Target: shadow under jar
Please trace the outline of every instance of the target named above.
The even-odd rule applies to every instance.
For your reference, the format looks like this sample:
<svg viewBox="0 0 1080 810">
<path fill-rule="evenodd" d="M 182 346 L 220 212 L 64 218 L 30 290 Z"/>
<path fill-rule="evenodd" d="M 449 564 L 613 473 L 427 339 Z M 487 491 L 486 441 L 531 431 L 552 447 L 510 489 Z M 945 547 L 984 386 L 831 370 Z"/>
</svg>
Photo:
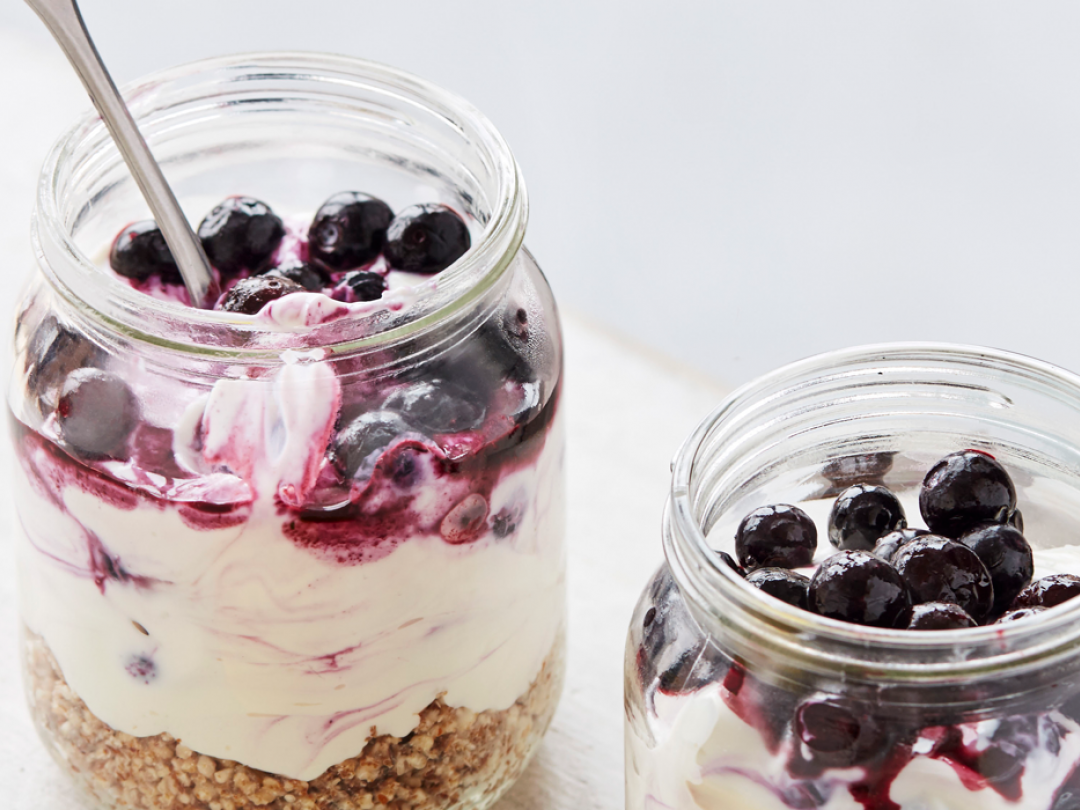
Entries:
<svg viewBox="0 0 1080 810">
<path fill-rule="evenodd" d="M 311 291 L 280 298 L 254 315 L 193 309 L 135 288 L 103 268 L 112 237 L 148 212 L 101 123 L 88 117 L 62 139 L 45 164 L 33 230 L 39 265 L 19 308 L 14 379 L 9 395 L 21 536 L 16 540 L 26 685 L 33 718 L 50 752 L 96 807 L 219 810 L 246 808 L 486 808 L 520 775 L 551 719 L 561 689 L 565 623 L 562 377 L 559 320 L 547 283 L 522 243 L 528 211 L 519 170 L 504 141 L 478 110 L 429 84 L 373 63 L 319 55 L 265 54 L 199 62 L 153 77 L 127 92 L 136 118 L 193 220 L 232 194 L 267 200 L 283 217 L 289 234 L 337 191 L 362 191 L 382 198 L 396 211 L 417 203 L 443 203 L 460 214 L 472 234 L 472 249 L 438 275 L 395 283 L 378 301 L 345 303 Z"/>
<path fill-rule="evenodd" d="M 735 529 L 743 517 L 761 505 L 798 504 L 812 516 L 826 515 L 839 490 L 856 483 L 884 484 L 910 507 L 931 464 L 947 454 L 970 448 L 991 453 L 1011 473 L 1035 562 L 1035 576 L 1080 570 L 1080 378 L 1039 361 L 992 350 L 923 344 L 896 344 L 849 349 L 790 365 L 740 389 L 697 429 L 677 455 L 662 534 L 667 562 L 648 585 L 632 617 L 625 671 L 627 807 L 687 810 L 995 810 L 1075 810 L 1080 807 L 1080 600 L 1069 601 L 1026 619 L 996 625 L 940 631 L 888 629 L 841 622 L 776 600 L 746 582 L 717 552 L 733 554 Z M 834 553 L 819 517 L 817 563 Z M 909 526 L 919 525 L 918 506 L 907 509 Z"/>
</svg>

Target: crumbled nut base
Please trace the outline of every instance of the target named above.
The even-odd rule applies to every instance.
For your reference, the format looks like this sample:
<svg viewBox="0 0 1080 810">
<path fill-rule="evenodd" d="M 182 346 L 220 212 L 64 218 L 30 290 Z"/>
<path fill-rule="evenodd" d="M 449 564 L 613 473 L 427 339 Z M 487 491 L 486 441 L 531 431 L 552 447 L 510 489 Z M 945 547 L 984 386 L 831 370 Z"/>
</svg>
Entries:
<svg viewBox="0 0 1080 810">
<path fill-rule="evenodd" d="M 383 735 L 370 739 L 359 756 L 339 763 L 311 782 L 285 778 L 194 752 L 168 734 L 139 738 L 115 731 L 93 715 L 64 679 L 55 660 L 40 637 L 25 631 L 26 684 L 33 720 L 54 757 L 98 807 L 108 810 L 237 810 L 256 807 L 274 810 L 448 810 L 481 810 L 494 802 L 521 774 L 553 715 L 561 687 L 563 638 L 559 638 L 530 689 L 508 710 L 476 713 L 466 708 L 450 708 L 438 698 L 420 713 L 420 723 L 413 733 L 404 738 Z"/>
</svg>

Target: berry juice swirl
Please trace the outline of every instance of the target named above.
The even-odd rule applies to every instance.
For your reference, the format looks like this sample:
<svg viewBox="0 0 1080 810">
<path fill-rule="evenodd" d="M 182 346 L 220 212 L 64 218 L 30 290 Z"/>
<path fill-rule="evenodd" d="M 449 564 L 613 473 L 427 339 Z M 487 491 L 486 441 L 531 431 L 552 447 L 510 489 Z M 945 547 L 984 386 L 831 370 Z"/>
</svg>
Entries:
<svg viewBox="0 0 1080 810">
<path fill-rule="evenodd" d="M 195 752 L 305 781 L 356 754 L 376 735 L 408 736 L 433 700 L 478 712 L 507 709 L 527 691 L 558 642 L 564 619 L 563 464 L 556 323 L 547 323 L 534 288 L 519 283 L 468 336 L 419 365 L 370 375 L 363 362 L 316 348 L 284 352 L 274 368 L 244 368 L 212 379 L 169 374 L 136 353 L 115 351 L 49 311 L 48 293 L 38 291 L 22 314 L 17 340 L 23 382 L 10 426 L 20 467 L 15 496 L 23 532 L 18 551 L 24 623 L 50 648 L 69 687 L 111 729 L 140 738 L 167 732 Z M 209 214 L 198 230 L 224 290 L 217 307 L 273 328 L 295 330 L 383 307 L 403 308 L 469 247 L 469 225 L 446 205 L 423 204 L 397 212 L 367 193 L 344 192 L 329 199 L 310 222 L 282 219 L 263 201 L 230 197 Z M 111 270 L 148 295 L 187 303 L 180 278 L 154 223 L 135 223 L 121 231 L 110 251 Z"/>
</svg>

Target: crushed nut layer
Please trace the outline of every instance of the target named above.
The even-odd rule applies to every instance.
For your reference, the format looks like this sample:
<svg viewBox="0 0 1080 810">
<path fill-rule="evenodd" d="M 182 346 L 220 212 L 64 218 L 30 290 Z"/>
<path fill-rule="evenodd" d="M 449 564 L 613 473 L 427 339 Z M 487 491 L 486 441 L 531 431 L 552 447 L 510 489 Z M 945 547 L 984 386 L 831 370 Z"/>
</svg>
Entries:
<svg viewBox="0 0 1080 810">
<path fill-rule="evenodd" d="M 55 660 L 40 636 L 25 630 L 26 683 L 33 720 L 54 757 L 96 805 L 106 810 L 245 810 L 250 807 L 277 810 L 399 810 L 481 810 L 495 801 L 520 775 L 552 718 L 561 688 L 563 669 L 563 641 L 560 636 L 530 689 L 509 709 L 477 713 L 465 708 L 451 708 L 437 698 L 421 712 L 419 725 L 408 737 L 373 736 L 358 756 L 339 763 L 311 782 L 295 780 L 255 770 L 238 763 L 198 754 L 167 733 L 141 739 L 114 730 L 96 717 L 66 683 Z"/>
</svg>

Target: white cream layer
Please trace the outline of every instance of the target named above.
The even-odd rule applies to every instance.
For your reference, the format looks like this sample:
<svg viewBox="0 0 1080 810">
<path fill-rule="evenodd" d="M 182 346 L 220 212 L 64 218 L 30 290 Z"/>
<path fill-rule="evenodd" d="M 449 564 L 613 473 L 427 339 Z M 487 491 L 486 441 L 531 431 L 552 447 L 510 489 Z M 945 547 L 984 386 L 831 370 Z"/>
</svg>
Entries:
<svg viewBox="0 0 1080 810">
<path fill-rule="evenodd" d="M 654 741 L 648 743 L 631 726 L 627 726 L 627 810 L 792 810 L 779 796 L 794 783 L 785 772 L 786 753 L 770 754 L 758 731 L 729 709 L 722 696 L 722 685 L 716 682 L 696 692 L 683 695 L 655 694 L 655 714 L 647 721 Z M 1034 750 L 1025 762 L 1021 783 L 1023 796 L 1017 803 L 1007 800 L 991 787 L 970 791 L 947 762 L 917 755 L 902 770 L 891 785 L 889 797 L 905 810 L 1049 810 L 1054 794 L 1080 762 L 1080 726 L 1056 711 L 1048 714 L 1066 730 L 1058 755 L 1041 748 Z M 819 781 L 830 793 L 821 810 L 864 810 L 847 788 L 864 774 L 860 767 L 826 770 Z M 990 740 L 998 721 L 986 721 L 963 726 L 965 736 L 982 742 Z M 913 750 L 931 750 L 932 739 L 917 741 Z"/>
<path fill-rule="evenodd" d="M 206 531 L 188 527 L 173 508 L 160 509 L 145 501 L 132 510 L 122 510 L 73 485 L 62 492 L 66 512 L 59 510 L 22 476 L 16 476 L 16 500 L 25 534 L 19 545 L 22 611 L 27 626 L 46 640 L 73 691 L 110 727 L 139 737 L 168 732 L 193 750 L 292 778 L 312 780 L 334 764 L 358 754 L 373 732 L 405 736 L 418 725 L 418 712 L 440 695 L 448 705 L 479 711 L 506 709 L 526 692 L 555 643 L 564 621 L 563 429 L 560 415 L 551 424 L 543 451 L 533 464 L 506 475 L 492 490 L 490 514 L 509 504 L 525 504 L 524 516 L 514 534 L 499 540 L 489 532 L 476 543 L 452 546 L 437 536 L 413 536 L 382 559 L 351 566 L 330 563 L 296 545 L 282 533 L 283 517 L 275 513 L 274 495 L 309 488 L 313 469 L 303 450 L 321 455 L 319 419 L 306 418 L 325 409 L 318 372 L 303 371 L 291 386 L 259 384 L 259 391 L 274 391 L 275 406 L 234 381 L 211 394 L 205 451 L 238 452 L 242 441 L 250 448 L 272 448 L 272 457 L 254 455 L 251 472 L 256 498 L 250 519 L 236 527 Z M 109 580 L 103 594 L 89 572 L 87 532 L 92 532 L 129 574 L 161 580 L 150 587 Z M 153 662 L 153 675 L 134 677 L 142 660 Z M 309 391 L 310 401 L 297 401 L 295 391 Z"/>
</svg>

